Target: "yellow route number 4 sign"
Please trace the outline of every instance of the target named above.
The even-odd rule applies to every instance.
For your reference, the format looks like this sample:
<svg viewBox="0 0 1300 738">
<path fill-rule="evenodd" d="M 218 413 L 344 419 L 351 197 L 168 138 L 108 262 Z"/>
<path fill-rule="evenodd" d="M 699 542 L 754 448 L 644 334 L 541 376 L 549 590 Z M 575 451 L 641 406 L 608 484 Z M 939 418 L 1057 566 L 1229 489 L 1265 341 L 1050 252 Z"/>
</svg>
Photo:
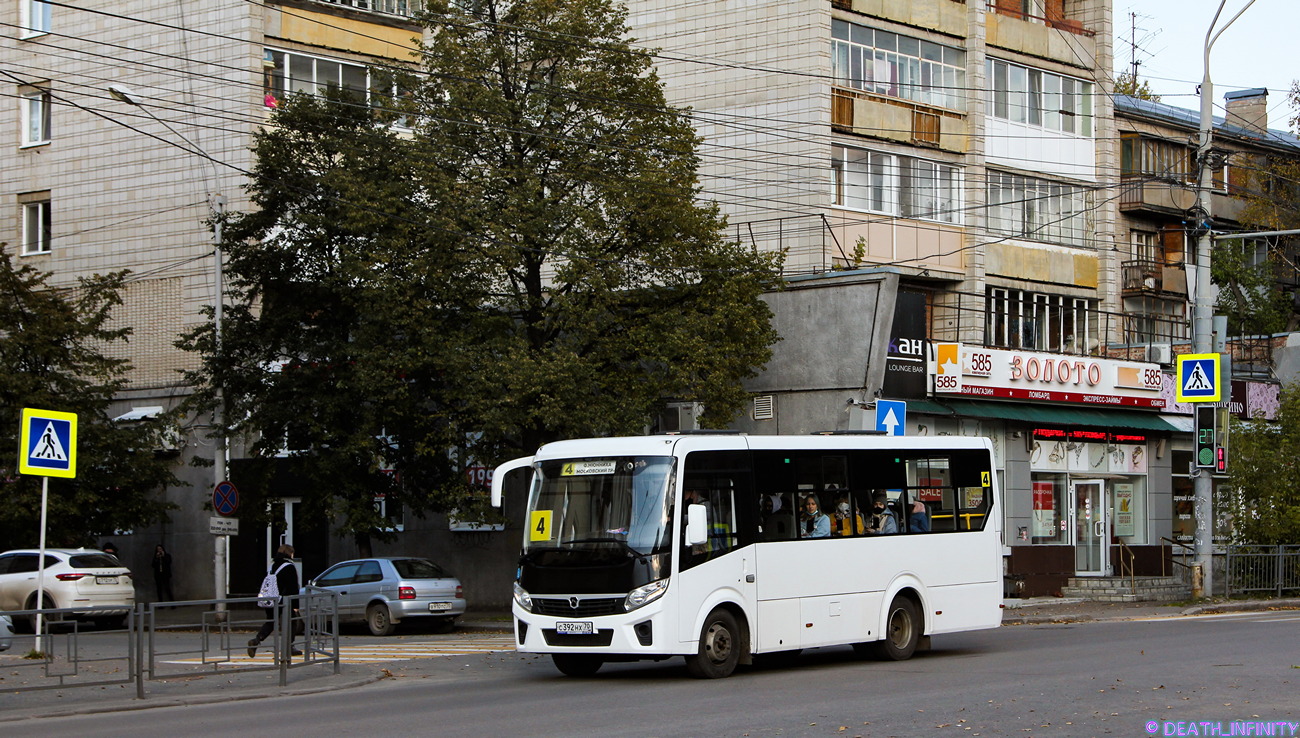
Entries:
<svg viewBox="0 0 1300 738">
<path fill-rule="evenodd" d="M 547 541 L 552 539 L 552 523 L 553 511 L 549 510 L 538 510 L 532 512 L 530 518 L 530 530 L 529 537 L 530 541 Z"/>
</svg>

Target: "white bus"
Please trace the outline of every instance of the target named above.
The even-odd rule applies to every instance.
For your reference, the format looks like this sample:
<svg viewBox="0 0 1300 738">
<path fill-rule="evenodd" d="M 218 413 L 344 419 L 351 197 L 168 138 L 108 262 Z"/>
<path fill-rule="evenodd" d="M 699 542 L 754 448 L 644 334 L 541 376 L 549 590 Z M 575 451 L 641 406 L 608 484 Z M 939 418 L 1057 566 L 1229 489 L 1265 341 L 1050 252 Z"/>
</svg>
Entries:
<svg viewBox="0 0 1300 738">
<path fill-rule="evenodd" d="M 592 675 L 606 662 L 684 657 L 691 675 L 708 678 L 725 677 L 757 655 L 844 644 L 886 659 L 906 659 L 933 634 L 997 627 L 1001 620 L 1002 591 L 1000 518 L 991 444 L 983 438 L 823 434 L 789 437 L 690 432 L 676 435 L 571 440 L 545 444 L 532 456 L 499 465 L 492 480 L 492 503 L 499 507 L 506 474 L 525 467 L 531 468 L 525 534 L 512 607 L 518 651 L 550 654 L 560 672 L 573 676 Z M 884 511 L 873 515 L 873 500 L 882 499 Z"/>
</svg>

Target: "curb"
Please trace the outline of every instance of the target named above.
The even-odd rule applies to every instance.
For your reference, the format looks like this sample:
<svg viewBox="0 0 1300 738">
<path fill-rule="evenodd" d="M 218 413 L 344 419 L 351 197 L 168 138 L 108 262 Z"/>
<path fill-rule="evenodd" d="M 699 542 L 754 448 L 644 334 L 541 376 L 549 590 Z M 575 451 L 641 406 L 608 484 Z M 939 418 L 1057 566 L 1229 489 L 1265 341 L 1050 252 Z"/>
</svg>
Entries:
<svg viewBox="0 0 1300 738">
<path fill-rule="evenodd" d="M 203 705 L 290 696 L 301 696 L 332 692 L 364 686 L 391 678 L 382 668 L 378 673 L 343 678 L 337 683 L 310 687 L 261 689 L 245 688 L 180 698 L 163 696 L 140 699 L 133 698 L 126 701 L 83 706 L 75 709 L 43 710 L 38 713 L 24 713 L 11 711 L 0 711 L 0 720 L 6 723 L 31 720 L 145 710 L 159 708 Z"/>
</svg>

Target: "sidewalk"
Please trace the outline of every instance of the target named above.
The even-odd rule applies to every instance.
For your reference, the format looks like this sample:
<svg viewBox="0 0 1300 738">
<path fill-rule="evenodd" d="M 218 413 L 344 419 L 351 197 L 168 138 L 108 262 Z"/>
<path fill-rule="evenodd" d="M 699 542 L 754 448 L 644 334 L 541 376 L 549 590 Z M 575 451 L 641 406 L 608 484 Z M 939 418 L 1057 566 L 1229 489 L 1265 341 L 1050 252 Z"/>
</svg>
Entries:
<svg viewBox="0 0 1300 738">
<path fill-rule="evenodd" d="M 1133 620 L 1181 616 L 1189 616 L 1225 612 L 1277 609 L 1300 609 L 1300 598 L 1260 600 L 1233 600 L 1213 599 L 1194 604 L 1182 603 L 1135 602 L 1129 603 L 1089 601 L 1075 598 L 1040 597 L 1020 599 L 1010 598 L 1004 600 L 1003 625 L 1027 625 L 1115 620 Z"/>
<path fill-rule="evenodd" d="M 421 668 L 422 660 L 407 660 L 376 664 L 341 664 L 337 676 L 331 663 L 303 666 L 289 670 L 287 687 L 278 686 L 279 672 L 197 666 L 185 674 L 145 683 L 147 697 L 137 700 L 135 683 L 108 686 L 24 691 L 0 694 L 0 722 L 47 717 L 202 704 L 317 693 L 353 688 L 389 678 L 394 671 L 412 672 Z M 1300 609 L 1300 598 L 1244 601 L 1213 601 L 1196 604 L 1110 603 L 1048 597 L 1044 598 L 1009 599 L 1004 602 L 1003 625 L 1013 626 L 1168 617 L 1246 610 Z M 459 621 L 453 635 L 472 637 L 476 635 L 508 633 L 513 629 L 508 613 L 488 612 Z M 21 663 L 21 653 L 0 653 L 0 688 L 12 687 L 16 681 L 14 666 Z M 160 614 L 160 620 L 173 624 L 187 622 L 183 613 Z"/>
</svg>

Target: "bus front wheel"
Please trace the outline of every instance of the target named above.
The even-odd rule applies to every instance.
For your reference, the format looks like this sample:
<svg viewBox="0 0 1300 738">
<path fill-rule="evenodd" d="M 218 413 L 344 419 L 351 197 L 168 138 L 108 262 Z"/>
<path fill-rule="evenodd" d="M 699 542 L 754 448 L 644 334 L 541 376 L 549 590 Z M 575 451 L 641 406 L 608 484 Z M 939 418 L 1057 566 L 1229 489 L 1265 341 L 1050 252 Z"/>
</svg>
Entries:
<svg viewBox="0 0 1300 738">
<path fill-rule="evenodd" d="M 553 661 L 558 670 L 567 676 L 574 677 L 585 677 L 594 675 L 603 665 L 603 659 L 597 656 L 574 654 L 552 654 Z"/>
<path fill-rule="evenodd" d="M 686 667 L 691 676 L 698 678 L 723 678 L 732 674 L 740 658 L 741 636 L 736 618 L 726 609 L 716 609 L 710 613 L 702 629 L 696 655 L 686 656 Z"/>
<path fill-rule="evenodd" d="M 883 660 L 901 661 L 910 658 L 916 650 L 921 634 L 922 628 L 918 610 L 914 601 L 909 598 L 900 596 L 895 598 L 890 605 L 882 640 L 875 644 L 877 657 Z"/>
</svg>

